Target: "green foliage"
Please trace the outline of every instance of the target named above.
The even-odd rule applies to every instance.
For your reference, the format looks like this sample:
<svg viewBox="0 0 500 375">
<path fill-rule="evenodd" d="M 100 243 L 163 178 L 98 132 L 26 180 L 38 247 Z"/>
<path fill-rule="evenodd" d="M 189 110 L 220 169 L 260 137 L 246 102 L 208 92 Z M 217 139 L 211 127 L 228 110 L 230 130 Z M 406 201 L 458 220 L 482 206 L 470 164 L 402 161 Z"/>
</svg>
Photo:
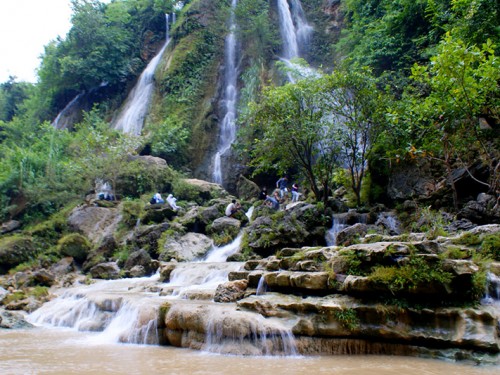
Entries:
<svg viewBox="0 0 500 375">
<path fill-rule="evenodd" d="M 363 254 L 357 252 L 353 250 L 341 250 L 339 253 L 342 257 L 346 263 L 347 274 L 352 275 L 365 275 L 366 271 L 363 267 L 363 258 L 364 258 Z"/>
<path fill-rule="evenodd" d="M 122 216 L 123 216 L 122 222 L 126 224 L 130 228 L 136 225 L 137 221 L 142 215 L 144 211 L 144 202 L 140 201 L 124 201 L 121 205 Z"/>
<path fill-rule="evenodd" d="M 354 330 L 358 328 L 360 323 L 360 320 L 355 309 L 349 308 L 343 308 L 345 309 L 333 311 L 333 314 L 336 320 L 346 329 L 350 330 Z"/>
<path fill-rule="evenodd" d="M 33 298 L 39 299 L 45 297 L 47 297 L 49 294 L 49 288 L 45 286 L 36 286 L 31 289 L 30 289 L 28 293 L 29 295 L 35 297 Z"/>
<path fill-rule="evenodd" d="M 500 261 L 500 234 L 496 233 L 498 234 L 493 234 L 485 235 L 482 240 L 481 247 L 481 252 L 487 257 L 489 257 L 496 261 Z"/>
<path fill-rule="evenodd" d="M 467 250 L 456 246 L 448 246 L 445 252 L 444 252 L 439 256 L 443 259 L 464 259 L 469 258 L 470 254 Z"/>
<path fill-rule="evenodd" d="M 0 84 L 0 121 L 3 121 L 7 122 L 12 120 L 14 116 L 20 114 L 21 105 L 25 99 L 27 99 L 32 90 L 32 85 L 24 82 L 17 82 L 15 77 L 10 76 L 8 81 Z"/>
<path fill-rule="evenodd" d="M 452 240 L 452 243 L 456 244 L 460 244 L 470 246 L 476 246 L 480 244 L 481 244 L 481 239 L 479 235 L 470 233 L 471 232 L 465 232 L 458 238 Z"/>
<path fill-rule="evenodd" d="M 448 272 L 443 270 L 439 263 L 428 263 L 423 257 L 416 255 L 411 255 L 406 263 L 401 266 L 395 266 L 391 267 L 385 266 L 375 266 L 369 277 L 370 280 L 385 285 L 394 293 L 416 290 L 418 288 L 424 287 L 428 284 L 435 282 L 446 284 L 450 283 L 452 279 L 452 275 Z"/>
<path fill-rule="evenodd" d="M 131 248 L 128 246 L 122 246 L 118 249 L 117 249 L 113 255 L 113 258 L 120 264 L 124 264 L 129 257 L 131 252 L 132 252 Z"/>
</svg>

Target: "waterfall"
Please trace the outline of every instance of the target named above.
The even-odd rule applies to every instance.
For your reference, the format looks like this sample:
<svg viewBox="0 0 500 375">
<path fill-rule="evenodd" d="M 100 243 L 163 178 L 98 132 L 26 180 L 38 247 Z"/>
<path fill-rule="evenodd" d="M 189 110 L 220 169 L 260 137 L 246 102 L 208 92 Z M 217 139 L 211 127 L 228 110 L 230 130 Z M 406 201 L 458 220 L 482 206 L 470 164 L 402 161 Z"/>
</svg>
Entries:
<svg viewBox="0 0 500 375">
<path fill-rule="evenodd" d="M 77 106 L 79 99 L 85 94 L 85 90 L 73 98 L 57 116 L 51 124 L 54 128 L 59 129 L 63 129 L 67 128 L 69 123 L 73 123 L 72 118 L 74 115 L 73 107 Z"/>
<path fill-rule="evenodd" d="M 332 220 L 333 221 L 331 229 L 327 231 L 326 235 L 325 236 L 325 240 L 327 244 L 327 246 L 335 246 L 337 243 L 337 236 L 339 232 L 347 227 L 346 220 L 346 216 L 342 214 L 338 215 L 333 215 Z"/>
<path fill-rule="evenodd" d="M 300 51 L 305 49 L 310 38 L 313 28 L 307 22 L 303 9 L 299 0 L 290 0 L 290 4 L 285 0 L 278 0 L 278 8 L 280 23 L 280 31 L 283 42 L 283 58 L 289 60 L 300 56 Z"/>
<path fill-rule="evenodd" d="M 236 24 L 234 11 L 237 4 L 237 0 L 232 0 L 229 27 L 229 33 L 225 39 L 225 48 L 224 91 L 222 103 L 223 107 L 223 119 L 220 128 L 218 146 L 216 154 L 214 158 L 212 178 L 213 182 L 223 185 L 223 178 L 221 158 L 230 150 L 232 144 L 236 138 L 236 117 L 237 91 L 237 75 L 238 77 L 236 48 L 237 42 L 235 33 L 236 29 Z"/>
<path fill-rule="evenodd" d="M 157 66 L 160 61 L 163 54 L 170 41 L 169 28 L 169 15 L 166 13 L 166 39 L 164 44 L 159 52 L 149 63 L 139 78 L 137 83 L 129 94 L 117 118 L 113 123 L 113 127 L 118 130 L 135 135 L 140 135 L 143 127 L 144 121 L 148 111 L 154 87 L 154 74 Z"/>
<path fill-rule="evenodd" d="M 488 272 L 487 276 L 487 280 L 485 288 L 485 295 L 481 302 L 488 305 L 495 305 L 500 308 L 500 277 L 490 272 Z"/>
</svg>

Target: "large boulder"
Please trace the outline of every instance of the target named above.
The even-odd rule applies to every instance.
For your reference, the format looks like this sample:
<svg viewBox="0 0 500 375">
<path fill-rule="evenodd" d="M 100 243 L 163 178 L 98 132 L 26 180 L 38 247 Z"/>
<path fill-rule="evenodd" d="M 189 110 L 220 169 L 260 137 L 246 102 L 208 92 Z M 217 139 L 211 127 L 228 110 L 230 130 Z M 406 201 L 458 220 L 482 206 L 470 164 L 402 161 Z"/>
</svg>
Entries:
<svg viewBox="0 0 500 375">
<path fill-rule="evenodd" d="M 61 238 L 58 242 L 58 250 L 61 255 L 66 256 L 73 257 L 77 263 L 83 263 L 87 258 L 89 254 L 91 249 L 91 245 L 87 238 L 77 233 L 72 233 Z"/>
<path fill-rule="evenodd" d="M 36 254 L 36 249 L 31 238 L 19 236 L 1 238 L 0 243 L 0 274 L 6 273 L 10 269 L 24 262 L 31 260 Z"/>
<path fill-rule="evenodd" d="M 234 302 L 243 298 L 248 285 L 248 280 L 236 280 L 234 281 L 229 281 L 225 283 L 219 285 L 216 289 L 214 299 L 215 302 L 221 302 L 223 303 Z"/>
<path fill-rule="evenodd" d="M 134 230 L 134 236 L 130 241 L 138 248 L 142 248 L 146 250 L 152 258 L 157 259 L 158 257 L 158 243 L 163 233 L 168 230 L 172 226 L 168 223 L 164 223 L 156 225 L 140 226 Z"/>
<path fill-rule="evenodd" d="M 240 230 L 241 224 L 239 220 L 229 217 L 224 216 L 216 219 L 212 224 L 207 227 L 207 234 L 211 235 L 217 245 L 223 245 L 228 243 L 232 241 L 238 234 Z"/>
<path fill-rule="evenodd" d="M 99 244 L 104 237 L 111 235 L 118 229 L 118 225 L 122 217 L 119 209 L 115 208 L 109 208 L 89 206 L 79 206 L 72 211 L 68 218 L 68 223 L 72 230 L 83 234 L 95 244 Z"/>
<path fill-rule="evenodd" d="M 110 280 L 111 279 L 120 279 L 120 269 L 116 262 L 107 262 L 98 264 L 90 269 L 90 273 L 93 278 Z"/>
<path fill-rule="evenodd" d="M 239 198 L 244 200 L 248 200 L 248 201 L 257 199 L 259 195 L 260 191 L 259 186 L 252 181 L 246 178 L 241 174 L 238 178 L 236 188 L 236 192 Z"/>
<path fill-rule="evenodd" d="M 159 259 L 162 261 L 169 261 L 173 260 L 180 261 L 191 261 L 195 259 L 203 257 L 212 248 L 213 244 L 212 240 L 205 235 L 197 233 L 192 233 L 190 232 L 178 238 L 169 238 L 165 243 Z"/>
<path fill-rule="evenodd" d="M 143 276 L 149 276 L 156 271 L 155 267 L 156 263 L 152 261 L 152 259 L 148 253 L 143 249 L 134 252 L 130 254 L 128 258 L 125 262 L 124 269 L 130 271 L 135 267 L 140 266 L 144 272 Z M 136 275 L 137 277 L 137 272 Z"/>
</svg>

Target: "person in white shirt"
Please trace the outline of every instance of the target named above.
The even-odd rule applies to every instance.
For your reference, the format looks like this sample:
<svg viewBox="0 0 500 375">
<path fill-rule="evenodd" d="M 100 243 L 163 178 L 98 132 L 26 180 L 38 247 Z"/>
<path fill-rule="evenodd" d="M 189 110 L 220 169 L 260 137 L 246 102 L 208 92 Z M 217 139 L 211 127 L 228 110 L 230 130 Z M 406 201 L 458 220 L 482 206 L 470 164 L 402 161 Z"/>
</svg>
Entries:
<svg viewBox="0 0 500 375">
<path fill-rule="evenodd" d="M 171 207 L 174 211 L 177 211 L 180 207 L 176 205 L 176 201 L 177 199 L 171 194 L 169 194 L 167 198 L 167 201 Z"/>
<path fill-rule="evenodd" d="M 225 212 L 226 216 L 231 217 L 241 208 L 241 206 L 237 201 L 233 199 L 231 203 L 227 206 Z"/>
</svg>

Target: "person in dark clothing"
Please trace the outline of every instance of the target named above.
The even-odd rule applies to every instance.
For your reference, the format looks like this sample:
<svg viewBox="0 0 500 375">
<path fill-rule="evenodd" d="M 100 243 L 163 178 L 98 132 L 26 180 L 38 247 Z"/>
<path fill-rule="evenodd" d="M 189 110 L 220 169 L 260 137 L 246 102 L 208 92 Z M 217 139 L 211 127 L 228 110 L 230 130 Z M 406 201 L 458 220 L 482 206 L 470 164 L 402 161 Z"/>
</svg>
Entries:
<svg viewBox="0 0 500 375">
<path fill-rule="evenodd" d="M 267 196 L 267 188 L 265 187 L 264 186 L 259 194 L 259 200 L 265 200 Z"/>
</svg>

